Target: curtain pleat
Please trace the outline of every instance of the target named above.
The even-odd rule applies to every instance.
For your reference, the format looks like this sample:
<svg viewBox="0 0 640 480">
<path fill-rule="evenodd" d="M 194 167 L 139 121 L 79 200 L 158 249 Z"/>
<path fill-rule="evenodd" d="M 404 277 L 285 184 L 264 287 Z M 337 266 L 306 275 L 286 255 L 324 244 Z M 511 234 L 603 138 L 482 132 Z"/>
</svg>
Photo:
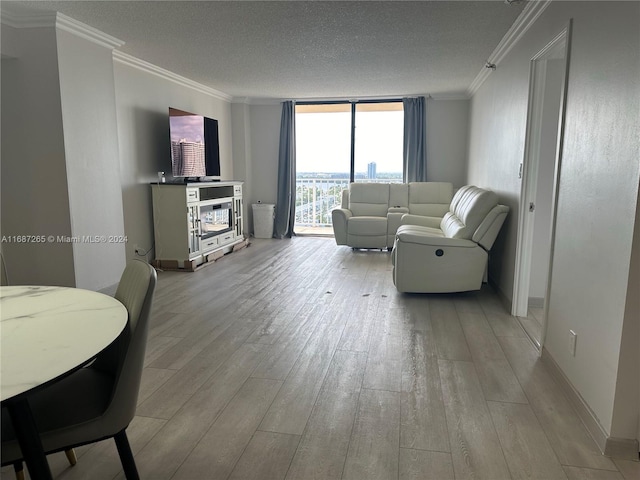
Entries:
<svg viewBox="0 0 640 480">
<path fill-rule="evenodd" d="M 276 211 L 274 230 L 274 237 L 279 238 L 292 237 L 294 228 L 295 218 L 295 181 L 296 177 L 295 166 L 295 104 L 292 100 L 283 102 L 281 121 L 279 151 L 278 178 L 278 185 Z"/>
<path fill-rule="evenodd" d="M 426 124 L 425 97 L 412 97 L 410 98 L 403 98 L 404 120 L 403 161 L 403 182 L 426 181 Z"/>
</svg>

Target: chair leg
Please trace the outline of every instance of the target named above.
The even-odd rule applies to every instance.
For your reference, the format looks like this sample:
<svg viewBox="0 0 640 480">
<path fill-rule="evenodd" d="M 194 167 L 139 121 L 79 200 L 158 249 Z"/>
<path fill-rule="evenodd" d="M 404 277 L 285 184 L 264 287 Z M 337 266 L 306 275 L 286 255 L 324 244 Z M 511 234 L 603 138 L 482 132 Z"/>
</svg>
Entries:
<svg viewBox="0 0 640 480">
<path fill-rule="evenodd" d="M 18 461 L 13 464 L 16 480 L 25 480 L 24 465 L 22 461 Z M 69 462 L 72 466 L 77 464 L 77 458 L 74 449 L 65 450 L 65 454 Z"/>
<path fill-rule="evenodd" d="M 13 464 L 16 480 L 25 480 L 24 466 L 22 461 L 18 461 Z"/>
<path fill-rule="evenodd" d="M 123 429 L 114 436 L 114 438 L 126 478 L 128 480 L 139 480 L 139 476 L 131 449 L 125 430 Z"/>
<path fill-rule="evenodd" d="M 69 449 L 64 452 L 71 466 L 75 466 L 77 462 L 77 458 L 74 449 Z"/>
</svg>

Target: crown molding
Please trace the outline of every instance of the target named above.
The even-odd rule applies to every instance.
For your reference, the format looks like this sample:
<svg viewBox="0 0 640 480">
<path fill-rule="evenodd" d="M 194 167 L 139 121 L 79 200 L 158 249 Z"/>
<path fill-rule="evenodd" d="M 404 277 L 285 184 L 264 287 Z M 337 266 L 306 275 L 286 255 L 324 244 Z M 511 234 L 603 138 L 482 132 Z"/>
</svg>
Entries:
<svg viewBox="0 0 640 480">
<path fill-rule="evenodd" d="M 279 105 L 287 99 L 274 98 L 252 97 L 233 97 L 231 102 L 236 104 L 255 105 Z"/>
<path fill-rule="evenodd" d="M 434 100 L 438 101 L 445 100 L 469 100 L 470 98 L 465 91 L 448 93 L 412 95 L 375 96 L 351 97 L 328 97 L 298 98 L 293 100 L 299 102 L 328 102 L 343 101 L 347 102 L 354 101 L 354 102 L 370 100 L 397 100 L 406 97 L 412 97 L 423 96 L 428 100 Z M 233 97 L 232 103 L 251 105 L 280 105 L 282 102 L 293 99 L 287 98 L 272 98 L 250 97 Z"/>
<path fill-rule="evenodd" d="M 223 92 L 214 89 L 179 75 L 138 58 L 114 49 L 113 54 L 113 60 L 128 66 L 170 81 L 213 97 L 228 102 L 232 102 L 234 98 Z"/>
<path fill-rule="evenodd" d="M 36 13 L 30 12 L 27 14 L 9 10 L 4 5 L 0 13 L 0 23 L 16 28 L 55 28 L 67 32 L 104 47 L 112 49 L 121 47 L 125 42 L 65 15 L 58 12 L 44 12 Z"/>
<path fill-rule="evenodd" d="M 55 26 L 59 29 L 70 33 L 102 46 L 113 49 L 123 46 L 125 42 L 72 18 L 58 12 L 56 15 L 56 21 Z"/>
<path fill-rule="evenodd" d="M 13 10 L 5 5 L 2 5 L 0 12 L 0 23 L 15 28 L 31 28 L 54 27 L 56 22 L 56 12 L 44 12 L 24 14 Z"/>
<path fill-rule="evenodd" d="M 454 92 L 450 93 L 442 93 L 432 94 L 428 95 L 428 98 L 438 101 L 441 100 L 469 100 L 470 96 L 465 92 Z"/>
<path fill-rule="evenodd" d="M 487 60 L 487 64 L 499 65 L 500 61 L 504 59 L 509 52 L 532 26 L 538 18 L 550 4 L 552 0 L 530 0 L 516 20 L 497 46 Z M 494 70 L 483 67 L 471 84 L 467 92 L 468 97 L 472 97 L 488 77 Z"/>
</svg>

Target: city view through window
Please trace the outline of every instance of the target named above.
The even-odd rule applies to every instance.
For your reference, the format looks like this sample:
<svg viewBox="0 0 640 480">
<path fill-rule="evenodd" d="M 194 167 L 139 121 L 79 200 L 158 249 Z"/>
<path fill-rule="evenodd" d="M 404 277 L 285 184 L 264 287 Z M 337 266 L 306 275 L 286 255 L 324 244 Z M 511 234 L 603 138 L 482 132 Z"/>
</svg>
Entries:
<svg viewBox="0 0 640 480">
<path fill-rule="evenodd" d="M 341 104 L 296 105 L 296 233 L 322 233 L 331 234 L 331 210 L 340 207 L 342 191 L 347 188 L 351 178 L 352 132 L 352 104 Z M 355 182 L 402 182 L 403 118 L 402 102 L 383 103 L 363 103 L 355 105 L 355 133 L 353 153 L 353 177 Z"/>
</svg>

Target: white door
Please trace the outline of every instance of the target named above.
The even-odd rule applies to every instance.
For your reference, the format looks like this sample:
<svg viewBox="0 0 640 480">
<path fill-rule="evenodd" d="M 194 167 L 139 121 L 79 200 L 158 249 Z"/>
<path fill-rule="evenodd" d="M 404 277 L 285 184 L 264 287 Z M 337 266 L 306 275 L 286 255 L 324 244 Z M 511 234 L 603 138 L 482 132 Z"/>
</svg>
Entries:
<svg viewBox="0 0 640 480">
<path fill-rule="evenodd" d="M 544 337 L 550 269 L 552 260 L 553 229 L 555 222 L 555 207 L 560 166 L 567 69 L 569 26 L 531 59 L 529 103 L 525 152 L 522 169 L 522 183 L 517 246 L 512 315 L 519 317 L 525 330 L 538 346 L 542 345 Z"/>
</svg>

